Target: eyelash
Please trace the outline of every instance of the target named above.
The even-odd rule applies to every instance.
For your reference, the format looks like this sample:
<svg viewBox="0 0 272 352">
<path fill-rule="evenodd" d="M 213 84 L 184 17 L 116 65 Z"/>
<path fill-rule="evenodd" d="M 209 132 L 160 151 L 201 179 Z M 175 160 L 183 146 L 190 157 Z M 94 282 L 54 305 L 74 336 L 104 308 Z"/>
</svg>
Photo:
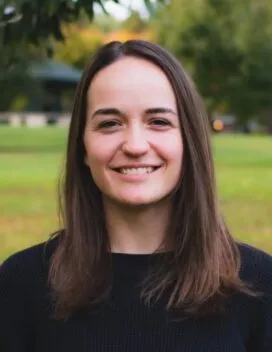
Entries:
<svg viewBox="0 0 272 352">
<path fill-rule="evenodd" d="M 120 125 L 121 124 L 117 121 L 111 120 L 107 121 L 105 121 L 101 122 L 98 126 L 98 129 L 100 129 L 107 128 L 105 129 L 116 127 L 116 125 Z"/>
<path fill-rule="evenodd" d="M 109 121 L 105 121 L 101 122 L 98 126 L 98 129 L 111 129 L 121 125 L 122 124 L 118 121 L 112 120 L 107 120 Z M 154 124 L 157 126 L 162 127 L 166 127 L 170 125 L 170 123 L 167 119 L 159 118 L 154 118 L 149 120 L 149 124 Z"/>
<path fill-rule="evenodd" d="M 168 120 L 160 118 L 153 118 L 152 120 L 151 118 L 151 123 L 157 122 L 156 123 L 156 125 L 158 125 L 162 127 L 167 126 L 171 125 L 170 124 L 170 122 Z M 159 121 L 159 125 L 158 123 Z"/>
</svg>

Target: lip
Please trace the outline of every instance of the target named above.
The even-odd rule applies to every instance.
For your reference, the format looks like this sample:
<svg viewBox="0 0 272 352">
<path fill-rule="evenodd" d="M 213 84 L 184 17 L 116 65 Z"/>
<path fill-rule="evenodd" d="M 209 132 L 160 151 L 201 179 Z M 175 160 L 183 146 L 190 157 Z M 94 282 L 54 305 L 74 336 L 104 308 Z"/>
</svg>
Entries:
<svg viewBox="0 0 272 352">
<path fill-rule="evenodd" d="M 147 168 L 151 167 L 153 168 L 157 168 L 157 169 L 163 166 L 163 164 L 156 165 L 148 164 L 129 164 L 127 165 L 115 166 L 111 168 L 116 171 L 116 170 L 124 168 Z"/>
</svg>

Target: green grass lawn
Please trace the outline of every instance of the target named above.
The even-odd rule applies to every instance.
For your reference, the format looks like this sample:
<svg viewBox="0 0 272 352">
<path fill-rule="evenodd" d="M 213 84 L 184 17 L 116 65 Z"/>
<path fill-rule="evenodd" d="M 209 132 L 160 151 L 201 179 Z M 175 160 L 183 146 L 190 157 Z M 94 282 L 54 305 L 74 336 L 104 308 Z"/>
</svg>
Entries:
<svg viewBox="0 0 272 352">
<path fill-rule="evenodd" d="M 38 129 L 22 128 L 11 128 L 0 126 L 0 260 L 2 260 L 13 252 L 48 238 L 48 234 L 58 228 L 57 193 L 57 186 L 58 176 L 62 167 L 67 130 L 56 127 L 51 127 Z M 216 135 L 213 139 L 219 196 L 220 196 L 223 212 L 235 237 L 272 253 L 272 138 L 268 136 Z"/>
</svg>

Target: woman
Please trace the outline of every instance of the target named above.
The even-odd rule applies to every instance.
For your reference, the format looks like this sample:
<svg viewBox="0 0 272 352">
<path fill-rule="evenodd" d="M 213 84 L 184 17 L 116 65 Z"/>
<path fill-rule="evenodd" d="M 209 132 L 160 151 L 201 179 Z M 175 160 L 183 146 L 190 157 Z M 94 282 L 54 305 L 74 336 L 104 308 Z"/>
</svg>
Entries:
<svg viewBox="0 0 272 352">
<path fill-rule="evenodd" d="M 68 139 L 66 170 L 61 199 L 64 228 L 45 244 L 40 244 L 12 256 L 2 265 L 0 275 L 0 304 L 1 312 L 0 341 L 4 352 L 134 351 L 220 351 L 231 352 L 252 351 L 267 352 L 272 350 L 272 258 L 261 251 L 235 242 L 228 230 L 220 213 L 215 187 L 214 170 L 210 145 L 208 121 L 202 103 L 190 79 L 178 61 L 157 45 L 142 41 L 133 40 L 124 43 L 114 42 L 105 45 L 86 67 L 77 90 Z"/>
</svg>

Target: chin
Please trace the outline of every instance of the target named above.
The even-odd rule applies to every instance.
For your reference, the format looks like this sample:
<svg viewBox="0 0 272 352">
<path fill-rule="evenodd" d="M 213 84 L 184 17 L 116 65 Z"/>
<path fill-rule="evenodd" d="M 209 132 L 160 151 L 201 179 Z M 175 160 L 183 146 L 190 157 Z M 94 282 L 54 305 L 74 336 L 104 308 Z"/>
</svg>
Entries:
<svg viewBox="0 0 272 352">
<path fill-rule="evenodd" d="M 130 197 L 132 196 L 129 197 L 116 199 L 116 200 L 120 205 L 128 207 L 142 208 L 147 207 L 154 206 L 161 203 L 165 198 L 157 197 L 159 198 L 152 197 L 146 198 L 148 197 Z"/>
<path fill-rule="evenodd" d="M 155 203 L 151 203 L 147 202 L 146 203 L 142 202 L 126 202 L 128 203 L 123 202 L 118 204 L 120 209 L 124 209 L 124 211 L 131 211 L 136 213 L 141 212 L 142 212 L 155 206 Z"/>
</svg>

